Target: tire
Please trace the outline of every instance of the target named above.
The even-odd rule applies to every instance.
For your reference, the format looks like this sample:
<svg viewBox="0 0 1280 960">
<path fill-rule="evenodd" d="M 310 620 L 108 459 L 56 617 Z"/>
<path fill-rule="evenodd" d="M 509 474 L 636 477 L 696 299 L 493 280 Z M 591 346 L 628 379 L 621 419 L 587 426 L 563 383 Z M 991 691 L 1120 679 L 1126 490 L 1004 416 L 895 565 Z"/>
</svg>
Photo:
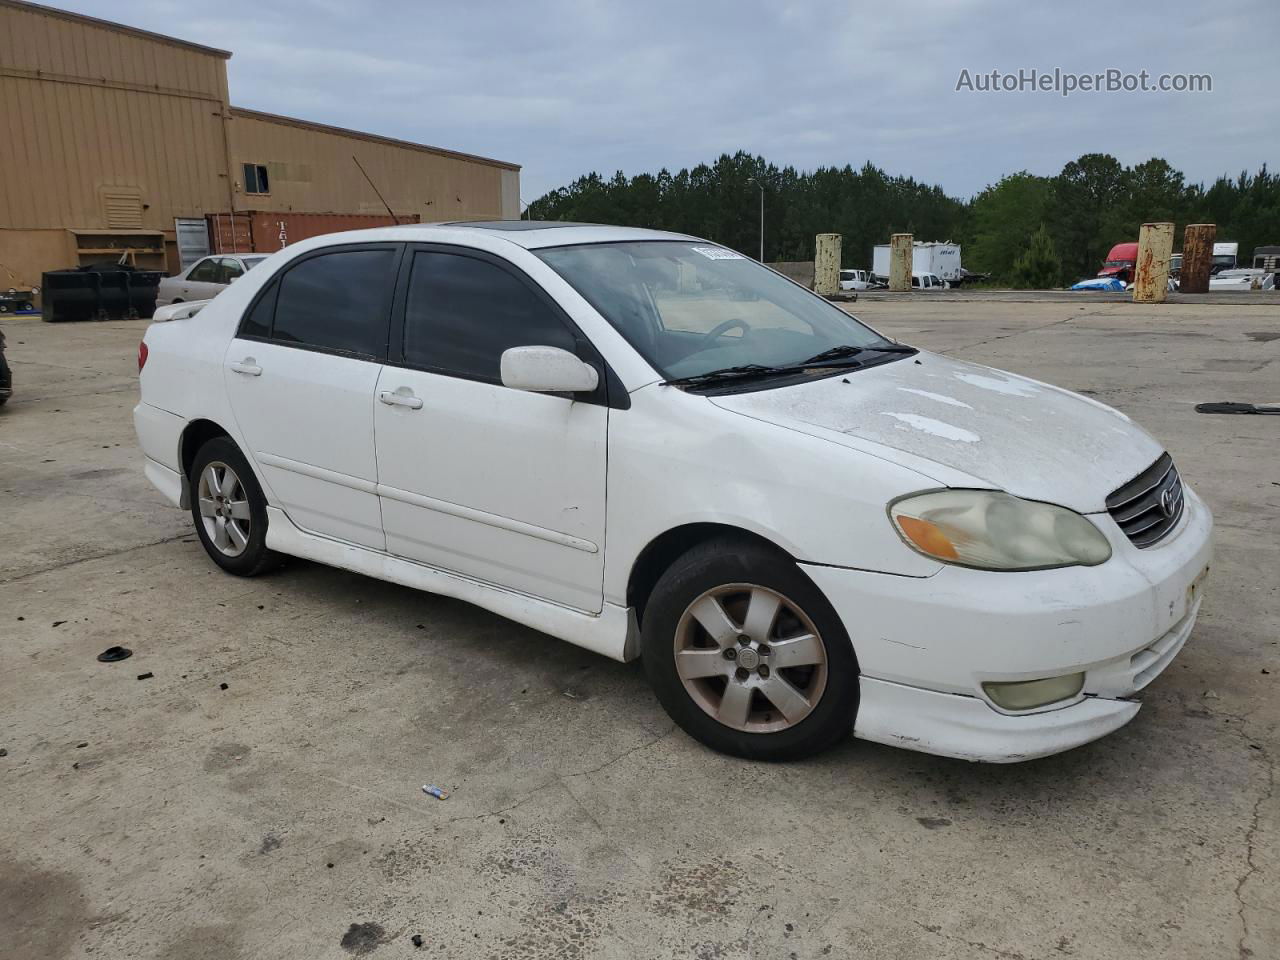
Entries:
<svg viewBox="0 0 1280 960">
<path fill-rule="evenodd" d="M 816 753 L 851 735 L 858 702 L 859 673 L 853 647 L 845 628 L 824 595 L 790 558 L 772 548 L 746 540 L 718 539 L 694 547 L 675 562 L 657 581 L 644 611 L 642 627 L 642 664 L 658 699 L 675 722 L 691 736 L 715 750 L 743 758 L 768 761 L 794 760 Z M 711 622 L 717 635 L 704 625 Z"/>
<path fill-rule="evenodd" d="M 189 478 L 192 518 L 202 544 L 212 560 L 226 572 L 239 576 L 255 576 L 280 563 L 280 555 L 268 549 L 265 542 L 267 526 L 266 500 L 251 468 L 234 442 L 226 437 L 216 437 L 206 442 L 195 455 Z"/>
<path fill-rule="evenodd" d="M 10 368 L 3 350 L 3 337 L 0 335 L 0 406 L 4 405 L 10 397 L 12 390 L 12 376 Z"/>
</svg>

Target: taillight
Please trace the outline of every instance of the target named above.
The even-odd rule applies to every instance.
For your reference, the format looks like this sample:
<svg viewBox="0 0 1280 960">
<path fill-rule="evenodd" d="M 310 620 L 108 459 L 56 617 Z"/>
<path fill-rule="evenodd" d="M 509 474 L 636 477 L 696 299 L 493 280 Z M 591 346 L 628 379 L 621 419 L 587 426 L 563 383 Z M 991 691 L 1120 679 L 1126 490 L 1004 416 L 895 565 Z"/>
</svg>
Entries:
<svg viewBox="0 0 1280 960">
<path fill-rule="evenodd" d="M 147 360 L 149 351 L 145 341 L 139 343 L 138 354 L 138 370 L 141 372 Z"/>
</svg>

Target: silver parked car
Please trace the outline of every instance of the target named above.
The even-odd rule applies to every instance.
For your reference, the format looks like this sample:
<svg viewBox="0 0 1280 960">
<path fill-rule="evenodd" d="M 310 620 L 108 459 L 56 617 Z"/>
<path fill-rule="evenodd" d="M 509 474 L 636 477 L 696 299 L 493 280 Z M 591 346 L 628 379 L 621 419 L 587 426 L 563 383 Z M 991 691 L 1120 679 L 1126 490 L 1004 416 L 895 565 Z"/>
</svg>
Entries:
<svg viewBox="0 0 1280 960">
<path fill-rule="evenodd" d="M 211 299 L 246 272 L 267 258 L 267 254 L 244 254 L 240 255 L 218 255 L 202 258 L 177 275 L 165 278 L 159 284 L 156 303 L 158 307 L 180 302 Z"/>
</svg>

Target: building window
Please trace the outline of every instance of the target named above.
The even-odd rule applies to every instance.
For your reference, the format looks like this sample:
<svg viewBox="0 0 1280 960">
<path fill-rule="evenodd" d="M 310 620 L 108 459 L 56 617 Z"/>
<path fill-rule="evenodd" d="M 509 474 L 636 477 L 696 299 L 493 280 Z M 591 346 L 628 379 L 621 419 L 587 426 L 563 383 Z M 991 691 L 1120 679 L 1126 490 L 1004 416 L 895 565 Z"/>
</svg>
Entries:
<svg viewBox="0 0 1280 960">
<path fill-rule="evenodd" d="M 244 191 L 250 194 L 265 194 L 270 193 L 267 169 L 266 165 L 243 163 Z"/>
</svg>

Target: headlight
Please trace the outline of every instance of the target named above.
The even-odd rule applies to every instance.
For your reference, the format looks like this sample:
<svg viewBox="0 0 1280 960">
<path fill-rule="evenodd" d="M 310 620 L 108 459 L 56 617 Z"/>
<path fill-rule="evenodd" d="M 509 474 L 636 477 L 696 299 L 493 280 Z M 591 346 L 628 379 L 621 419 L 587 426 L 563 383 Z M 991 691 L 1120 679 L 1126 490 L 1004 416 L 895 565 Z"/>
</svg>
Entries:
<svg viewBox="0 0 1280 960">
<path fill-rule="evenodd" d="M 945 490 L 905 497 L 890 504 L 889 513 L 902 538 L 915 550 L 942 562 L 988 570 L 1017 571 L 1104 563 L 1112 554 L 1105 536 L 1086 518 L 1071 510 L 1050 504 L 1026 500 L 1002 492 L 975 490 Z"/>
</svg>

